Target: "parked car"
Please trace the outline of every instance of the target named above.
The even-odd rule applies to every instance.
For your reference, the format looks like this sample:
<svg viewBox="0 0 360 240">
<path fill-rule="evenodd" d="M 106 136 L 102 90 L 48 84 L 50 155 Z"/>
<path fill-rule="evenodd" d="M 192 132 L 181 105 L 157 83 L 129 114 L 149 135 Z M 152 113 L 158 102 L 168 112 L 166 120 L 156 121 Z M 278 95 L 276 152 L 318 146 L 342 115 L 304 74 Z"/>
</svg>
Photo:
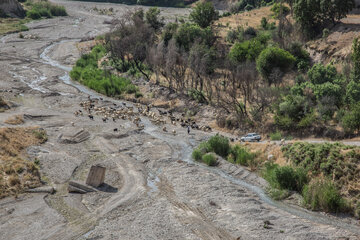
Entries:
<svg viewBox="0 0 360 240">
<path fill-rule="evenodd" d="M 255 133 L 248 133 L 248 134 L 242 137 L 241 136 L 241 141 L 244 142 L 248 142 L 259 141 L 261 140 L 261 136 L 259 134 Z"/>
</svg>

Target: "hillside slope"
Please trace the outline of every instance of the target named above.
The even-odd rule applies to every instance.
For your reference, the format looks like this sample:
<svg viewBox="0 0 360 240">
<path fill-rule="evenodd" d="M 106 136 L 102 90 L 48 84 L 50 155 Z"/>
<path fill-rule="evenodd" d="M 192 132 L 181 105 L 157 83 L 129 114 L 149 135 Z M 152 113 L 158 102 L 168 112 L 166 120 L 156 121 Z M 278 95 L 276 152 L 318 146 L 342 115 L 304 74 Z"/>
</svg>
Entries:
<svg viewBox="0 0 360 240">
<path fill-rule="evenodd" d="M 25 12 L 24 10 L 17 0 L 2 0 L 0 3 L 0 14 L 1 12 L 11 17 L 19 17 L 21 18 L 25 16 Z"/>
</svg>

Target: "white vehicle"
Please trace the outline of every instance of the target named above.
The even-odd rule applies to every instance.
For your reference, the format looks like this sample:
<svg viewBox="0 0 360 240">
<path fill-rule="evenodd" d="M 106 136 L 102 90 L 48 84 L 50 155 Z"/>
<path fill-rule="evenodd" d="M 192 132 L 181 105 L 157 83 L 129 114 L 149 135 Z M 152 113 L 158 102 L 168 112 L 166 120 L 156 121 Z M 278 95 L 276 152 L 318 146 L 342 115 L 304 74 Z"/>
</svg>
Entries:
<svg viewBox="0 0 360 240">
<path fill-rule="evenodd" d="M 261 136 L 259 134 L 255 133 L 248 133 L 248 134 L 242 137 L 241 136 L 241 141 L 244 142 L 248 142 L 259 141 L 261 140 Z"/>
</svg>

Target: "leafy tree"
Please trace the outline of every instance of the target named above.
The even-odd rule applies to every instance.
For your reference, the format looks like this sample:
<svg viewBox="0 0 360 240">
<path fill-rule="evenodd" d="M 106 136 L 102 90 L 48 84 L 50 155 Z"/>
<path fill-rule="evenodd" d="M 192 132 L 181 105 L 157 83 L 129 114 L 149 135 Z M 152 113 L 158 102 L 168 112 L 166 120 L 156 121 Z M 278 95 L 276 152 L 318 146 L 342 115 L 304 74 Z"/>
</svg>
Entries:
<svg viewBox="0 0 360 240">
<path fill-rule="evenodd" d="M 328 82 L 333 82 L 335 79 L 337 75 L 337 72 L 335 67 L 331 64 L 329 64 L 325 66 L 323 64 L 319 63 L 320 64 L 315 64 L 308 72 L 308 76 L 311 83 L 316 85 L 318 84 L 322 84 Z"/>
<path fill-rule="evenodd" d="M 354 7 L 354 0 L 334 0 L 330 1 L 318 0 L 295 0 L 294 11 L 295 18 L 296 20 L 307 34 L 308 36 L 312 37 L 322 29 L 326 24 L 333 23 L 333 24 L 346 16 L 349 11 Z"/>
<path fill-rule="evenodd" d="M 360 82 L 360 43 L 359 38 L 355 38 L 353 42 L 352 49 L 352 56 L 353 66 L 353 78 L 358 82 Z"/>
<path fill-rule="evenodd" d="M 345 98 L 347 103 L 352 104 L 360 103 L 360 82 L 357 82 L 353 80 L 351 80 L 346 87 L 346 96 Z"/>
<path fill-rule="evenodd" d="M 201 2 L 196 5 L 196 6 L 190 14 L 190 20 L 194 22 L 200 26 L 200 27 L 205 28 L 209 27 L 213 21 L 218 19 L 219 14 L 215 9 L 212 3 L 213 2 Z"/>
<path fill-rule="evenodd" d="M 160 14 L 160 10 L 156 7 L 152 7 L 146 12 L 145 17 L 146 21 L 153 29 L 158 30 L 164 26 L 164 19 L 159 19 Z"/>
<path fill-rule="evenodd" d="M 360 132 L 360 104 L 355 104 L 348 113 L 346 113 L 342 119 L 342 124 L 346 132 L 351 133 L 355 132 L 356 131 Z"/>
<path fill-rule="evenodd" d="M 256 62 L 257 68 L 258 71 L 263 78 L 267 81 L 269 85 L 275 83 L 271 76 L 276 68 L 282 72 L 286 71 L 292 67 L 296 60 L 295 57 L 285 50 L 282 49 L 277 47 L 269 47 L 267 48 L 261 52 Z"/>
<path fill-rule="evenodd" d="M 192 44 L 196 41 L 203 43 L 211 47 L 214 41 L 214 37 L 213 33 L 210 28 L 211 27 L 203 28 L 199 27 L 198 25 L 189 23 L 185 23 L 180 26 L 177 31 L 175 38 L 178 47 L 183 48 L 188 52 Z"/>
<path fill-rule="evenodd" d="M 273 12 L 273 17 L 276 19 L 278 19 L 282 17 L 286 16 L 290 13 L 290 9 L 288 7 L 281 3 L 273 3 L 275 4 L 271 7 L 271 11 Z"/>
<path fill-rule="evenodd" d="M 176 31 L 177 31 L 179 25 L 176 23 L 168 23 L 164 28 L 162 31 L 162 39 L 164 42 L 166 46 L 170 40 L 176 35 Z"/>
<path fill-rule="evenodd" d="M 240 43 L 238 42 L 234 44 L 229 53 L 229 57 L 231 61 L 238 62 L 238 63 L 243 62 L 247 60 L 255 60 L 257 56 L 261 53 L 261 51 L 265 49 L 266 45 L 257 39 L 253 39 L 251 40 L 245 41 Z"/>
</svg>

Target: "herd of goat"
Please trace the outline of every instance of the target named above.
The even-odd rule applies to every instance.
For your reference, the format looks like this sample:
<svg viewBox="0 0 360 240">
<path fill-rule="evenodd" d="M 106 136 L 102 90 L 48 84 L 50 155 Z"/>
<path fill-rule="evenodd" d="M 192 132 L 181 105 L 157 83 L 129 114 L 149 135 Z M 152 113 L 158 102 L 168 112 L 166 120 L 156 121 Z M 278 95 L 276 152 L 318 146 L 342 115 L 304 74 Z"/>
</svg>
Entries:
<svg viewBox="0 0 360 240">
<path fill-rule="evenodd" d="M 115 122 L 119 119 L 132 121 L 139 129 L 144 129 L 145 126 L 141 122 L 140 116 L 148 117 L 150 121 L 157 125 L 163 125 L 162 131 L 167 132 L 165 124 L 170 123 L 175 126 L 178 124 L 185 128 L 190 128 L 203 131 L 212 131 L 211 126 L 200 126 L 193 120 L 189 118 L 185 119 L 185 114 L 181 114 L 181 117 L 177 117 L 173 115 L 173 111 L 163 111 L 159 109 L 152 111 L 152 105 L 142 105 L 138 103 L 133 106 L 123 103 L 119 105 L 115 103 L 100 106 L 99 99 L 90 99 L 80 102 L 80 106 L 83 109 L 75 111 L 75 116 L 88 116 L 90 120 L 94 120 L 95 115 L 101 118 L 104 123 L 111 121 Z M 172 132 L 175 136 L 176 131 L 172 129 Z M 119 131 L 115 127 L 114 132 Z"/>
</svg>

